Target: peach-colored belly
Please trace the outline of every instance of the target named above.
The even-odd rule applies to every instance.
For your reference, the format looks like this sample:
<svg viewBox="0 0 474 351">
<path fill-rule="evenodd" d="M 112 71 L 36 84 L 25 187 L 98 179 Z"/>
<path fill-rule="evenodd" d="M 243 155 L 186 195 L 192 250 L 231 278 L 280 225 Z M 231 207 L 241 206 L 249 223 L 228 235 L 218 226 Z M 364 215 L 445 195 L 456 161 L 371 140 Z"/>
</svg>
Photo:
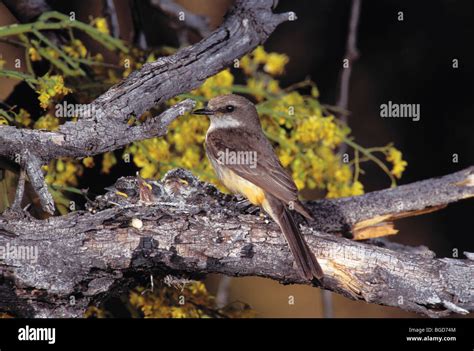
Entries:
<svg viewBox="0 0 474 351">
<path fill-rule="evenodd" d="M 216 173 L 217 171 L 218 176 L 222 182 L 230 191 L 234 193 L 238 193 L 246 197 L 252 204 L 260 206 L 262 205 L 265 199 L 265 194 L 263 190 L 259 187 L 248 181 L 227 168 L 220 165 L 215 165 Z"/>
</svg>

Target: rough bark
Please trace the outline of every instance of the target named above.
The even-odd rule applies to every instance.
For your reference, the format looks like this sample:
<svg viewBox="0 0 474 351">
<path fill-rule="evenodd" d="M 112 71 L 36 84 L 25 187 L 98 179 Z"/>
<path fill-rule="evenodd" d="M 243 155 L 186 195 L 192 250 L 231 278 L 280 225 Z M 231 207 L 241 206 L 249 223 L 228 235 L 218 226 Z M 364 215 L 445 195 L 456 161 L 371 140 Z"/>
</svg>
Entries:
<svg viewBox="0 0 474 351">
<path fill-rule="evenodd" d="M 18 129 L 12 126 L 0 126 L 0 155 L 16 158 L 28 151 L 30 157 L 22 161 L 26 164 L 31 163 L 28 175 L 38 176 L 32 183 L 41 199 L 44 210 L 51 213 L 54 207 L 49 195 L 41 190 L 46 188 L 38 165 L 45 164 L 50 160 L 62 157 L 72 157 L 77 158 L 91 156 L 120 148 L 134 141 L 163 135 L 170 119 L 164 119 L 162 115 L 148 120 L 146 129 L 141 126 L 131 126 L 127 123 L 130 117 L 137 116 L 179 94 L 187 92 L 200 86 L 206 79 L 232 64 L 234 60 L 244 55 L 266 40 L 276 26 L 289 18 L 289 14 L 274 14 L 272 10 L 273 0 L 242 1 L 238 0 L 221 26 L 200 42 L 180 50 L 175 54 L 144 65 L 142 69 L 134 72 L 122 82 L 114 86 L 91 103 L 90 109 L 94 112 L 91 117 L 83 116 L 76 122 L 66 122 L 55 132 L 36 130 Z M 175 109 L 172 119 L 186 110 Z M 183 107 L 192 108 L 189 100 Z"/>
<path fill-rule="evenodd" d="M 91 301 L 96 303 L 125 286 L 132 275 L 152 274 L 156 277 L 171 275 L 199 276 L 208 273 L 219 273 L 232 276 L 257 276 L 270 278 L 285 283 L 309 284 L 299 278 L 291 254 L 277 226 L 266 218 L 254 214 L 255 208 L 244 205 L 233 196 L 224 195 L 211 186 L 200 182 L 187 171 L 177 170 L 169 173 L 162 182 L 150 182 L 152 189 L 133 177 L 119 179 L 114 190 L 97 199 L 86 212 L 76 212 L 42 221 L 31 218 L 0 218 L 0 247 L 21 248 L 38 247 L 38 262 L 7 255 L 0 266 L 0 309 L 25 316 L 50 317 L 80 316 Z M 425 247 L 408 247 L 378 239 L 361 242 L 350 240 L 334 233 L 348 233 L 362 221 L 377 222 L 379 218 L 396 218 L 421 213 L 427 209 L 474 196 L 474 166 L 457 173 L 351 198 L 315 201 L 308 204 L 317 221 L 302 225 L 302 230 L 309 245 L 318 258 L 325 273 L 320 286 L 353 299 L 402 308 L 435 317 L 447 315 L 452 312 L 465 314 L 474 310 L 474 271 L 474 261 L 467 259 L 435 258 L 433 253 Z"/>
</svg>

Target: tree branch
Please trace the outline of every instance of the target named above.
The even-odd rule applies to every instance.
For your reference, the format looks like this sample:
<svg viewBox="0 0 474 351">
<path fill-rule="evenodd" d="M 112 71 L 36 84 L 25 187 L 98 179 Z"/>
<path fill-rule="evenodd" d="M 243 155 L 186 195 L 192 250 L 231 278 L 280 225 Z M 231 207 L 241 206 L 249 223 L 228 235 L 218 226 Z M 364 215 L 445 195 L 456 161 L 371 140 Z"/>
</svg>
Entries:
<svg viewBox="0 0 474 351">
<path fill-rule="evenodd" d="M 0 248 L 8 247 L 12 254 L 4 255 L 0 269 L 0 309 L 26 316 L 81 316 L 90 301 L 97 303 L 125 284 L 130 277 L 147 274 L 164 277 L 169 274 L 194 276 L 209 273 L 219 273 L 232 276 L 257 276 L 270 278 L 285 283 L 308 284 L 299 277 L 293 263 L 293 258 L 276 224 L 251 213 L 235 197 L 221 194 L 213 186 L 200 182 L 185 170 L 170 171 L 161 182 L 151 181 L 151 190 L 135 177 L 119 178 L 115 190 L 100 197 L 89 207 L 90 212 L 76 212 L 42 221 L 31 218 L 9 219 L 0 217 Z M 466 313 L 474 311 L 474 280 L 465 278 L 474 276 L 474 261 L 467 259 L 436 258 L 426 247 L 409 247 L 377 239 L 362 243 L 329 233 L 343 232 L 361 222 L 381 218 L 395 219 L 420 213 L 430 208 L 474 196 L 474 166 L 457 173 L 351 198 L 315 201 L 308 204 L 317 220 L 301 228 L 310 247 L 315 253 L 325 273 L 321 286 L 350 298 L 383 305 L 394 306 L 435 317 L 456 313 Z M 37 248 L 37 261 L 25 254 L 28 248 Z M 73 295 L 75 303 L 70 304 Z"/>
<path fill-rule="evenodd" d="M 104 8 L 104 12 L 106 16 L 109 20 L 109 24 L 112 36 L 115 38 L 118 38 L 120 34 L 120 30 L 119 25 L 117 13 L 115 5 L 114 0 L 106 0 L 103 4 Z"/>
<path fill-rule="evenodd" d="M 222 26 L 198 43 L 180 50 L 175 54 L 144 65 L 142 69 L 134 72 L 126 79 L 112 88 L 92 102 L 90 108 L 94 113 L 92 117 L 83 116 L 76 122 L 66 122 L 55 132 L 36 130 L 18 129 L 12 126 L 0 126 L 0 155 L 12 157 L 23 155 L 26 149 L 31 153 L 33 159 L 44 165 L 50 160 L 62 157 L 70 157 L 77 158 L 95 155 L 120 148 L 133 141 L 160 135 L 151 133 L 143 134 L 139 127 L 128 125 L 127 121 L 132 116 L 137 116 L 179 94 L 190 91 L 201 85 L 206 79 L 232 64 L 234 59 L 241 57 L 265 41 L 278 24 L 288 20 L 288 14 L 274 14 L 271 9 L 273 0 L 259 0 L 249 1 L 237 0 Z M 37 178 L 35 189 L 41 198 L 44 184 Z M 159 120 L 152 122 L 156 131 L 162 130 Z M 48 196 L 42 196 L 41 203 L 45 206 L 50 203 Z M 46 212 L 52 209 L 45 207 Z"/>
<path fill-rule="evenodd" d="M 348 108 L 350 79 L 353 62 L 358 59 L 359 53 L 356 45 L 357 43 L 357 29 L 359 20 L 360 12 L 361 0 L 352 0 L 347 40 L 344 61 L 347 60 L 347 67 L 345 67 L 345 61 L 340 74 L 339 89 L 339 93 L 336 105 L 342 109 L 347 110 Z M 341 117 L 344 122 L 347 122 L 347 114 L 342 114 Z"/>
</svg>

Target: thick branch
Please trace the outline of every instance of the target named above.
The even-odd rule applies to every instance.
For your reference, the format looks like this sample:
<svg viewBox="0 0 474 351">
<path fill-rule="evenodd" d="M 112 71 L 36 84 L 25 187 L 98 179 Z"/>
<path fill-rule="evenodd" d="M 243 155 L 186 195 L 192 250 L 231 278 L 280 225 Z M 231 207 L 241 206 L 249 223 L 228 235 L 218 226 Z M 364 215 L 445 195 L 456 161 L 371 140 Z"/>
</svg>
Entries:
<svg viewBox="0 0 474 351">
<path fill-rule="evenodd" d="M 474 197 L 474 166 L 465 170 L 442 177 L 431 179 L 380 191 L 369 193 L 358 197 L 337 199 L 329 202 L 324 200 L 311 203 L 311 208 L 316 218 L 315 226 L 320 230 L 332 233 L 340 233 L 356 239 L 365 239 L 397 233 L 392 221 L 402 218 L 427 213 L 444 207 L 448 204 L 459 200 Z"/>
<path fill-rule="evenodd" d="M 90 209 L 92 213 L 77 212 L 41 221 L 29 218 L 15 219 L 0 218 L 0 247 L 20 248 L 37 247 L 38 253 L 37 262 L 12 256 L 4 257 L 1 269 L 3 279 L 0 283 L 0 310 L 8 310 L 24 315 L 47 316 L 80 316 L 90 301 L 98 302 L 105 295 L 124 284 L 124 279 L 135 274 L 150 274 L 154 275 L 220 273 L 233 276 L 262 276 L 286 283 L 307 284 L 298 275 L 290 252 L 277 226 L 272 222 L 250 213 L 234 197 L 219 193 L 214 187 L 198 182 L 189 172 L 178 170 L 169 173 L 162 182 L 151 182 L 152 191 L 134 177 L 120 178 L 115 187 L 120 193 L 111 192 L 97 199 Z M 452 312 L 467 313 L 474 310 L 474 280 L 465 278 L 474 276 L 474 261 L 467 259 L 436 258 L 426 247 L 412 248 L 382 241 L 358 242 L 328 233 L 353 226 L 361 221 L 390 215 L 393 219 L 402 213 L 410 215 L 431 207 L 474 196 L 474 167 L 450 175 L 372 193 L 359 197 L 336 200 L 322 200 L 308 204 L 319 220 L 301 228 L 308 243 L 318 258 L 325 273 L 321 286 L 351 298 L 400 308 L 433 316 L 443 316 Z M 76 305 L 69 304 L 71 295 L 76 296 Z M 127 199 L 119 194 L 128 193 Z"/>
</svg>

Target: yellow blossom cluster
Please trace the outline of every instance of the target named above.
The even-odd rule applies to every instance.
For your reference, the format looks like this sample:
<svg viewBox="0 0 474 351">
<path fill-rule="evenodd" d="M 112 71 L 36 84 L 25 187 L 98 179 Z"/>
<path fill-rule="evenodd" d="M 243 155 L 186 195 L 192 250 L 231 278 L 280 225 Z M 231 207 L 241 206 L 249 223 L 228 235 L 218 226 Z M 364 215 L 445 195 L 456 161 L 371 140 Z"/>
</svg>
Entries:
<svg viewBox="0 0 474 351">
<path fill-rule="evenodd" d="M 32 47 L 31 46 L 28 50 L 29 58 L 30 56 L 31 61 L 40 61 L 42 58 L 40 54 L 39 53 L 36 48 Z"/>
<path fill-rule="evenodd" d="M 42 116 L 34 123 L 34 127 L 35 129 L 56 130 L 59 126 L 59 119 L 50 114 L 45 114 L 47 115 Z"/>
<path fill-rule="evenodd" d="M 317 113 L 308 117 L 297 121 L 294 135 L 296 140 L 307 145 L 316 145 L 321 144 L 333 148 L 337 147 L 342 142 L 344 135 L 344 131 L 334 123 L 334 116 L 324 117 L 318 114 L 318 110 Z"/>
<path fill-rule="evenodd" d="M 387 152 L 387 156 L 386 157 L 387 161 L 391 162 L 393 166 L 391 171 L 392 175 L 396 177 L 396 178 L 400 178 L 405 169 L 407 165 L 407 162 L 402 159 L 402 153 L 394 147 L 390 147 Z"/>
<path fill-rule="evenodd" d="M 105 174 L 109 174 L 111 169 L 117 162 L 114 152 L 108 152 L 103 154 L 102 158 L 101 169 L 101 173 Z M 82 164 L 87 168 L 91 168 L 95 167 L 95 162 L 94 157 L 90 156 L 82 159 Z"/>
<path fill-rule="evenodd" d="M 112 167 L 116 164 L 117 164 L 117 160 L 114 153 L 112 152 L 108 152 L 103 155 L 103 157 L 101 171 L 101 173 L 108 174 L 109 174 Z"/>
<path fill-rule="evenodd" d="M 28 127 L 31 125 L 32 121 L 31 116 L 29 113 L 29 112 L 22 108 L 21 107 L 19 111 L 15 116 L 15 122 L 19 124 L 24 127 Z"/>
<path fill-rule="evenodd" d="M 77 39 L 75 39 L 70 42 L 70 45 L 65 45 L 63 46 L 63 50 L 70 56 L 74 58 L 85 58 L 87 55 L 87 49 L 81 41 Z"/>
<path fill-rule="evenodd" d="M 90 24 L 96 28 L 101 33 L 109 35 L 110 33 L 107 21 L 105 18 L 101 17 L 97 17 L 92 20 Z"/>
<path fill-rule="evenodd" d="M 226 69 L 209 78 L 197 89 L 192 92 L 192 94 L 205 97 L 207 100 L 217 95 L 227 94 L 231 92 L 231 88 L 234 82 L 234 78 L 229 69 Z"/>
<path fill-rule="evenodd" d="M 40 105 L 43 109 L 47 109 L 50 104 L 54 98 L 59 98 L 64 96 L 70 93 L 72 89 L 65 87 L 63 77 L 60 75 L 49 75 L 47 74 L 42 77 L 38 78 L 39 83 L 37 92 L 39 101 L 40 101 Z"/>
<path fill-rule="evenodd" d="M 132 154 L 135 165 L 140 168 L 140 175 L 144 178 L 154 178 L 159 175 L 158 164 L 165 168 L 163 169 L 169 170 L 170 168 L 165 165 L 169 163 L 170 154 L 169 145 L 163 138 L 153 138 L 134 143 L 126 149 L 126 152 Z"/>
<path fill-rule="evenodd" d="M 258 69 L 260 65 L 263 65 L 263 70 L 267 73 L 274 75 L 279 75 L 283 74 L 285 65 L 290 61 L 287 55 L 276 53 L 267 53 L 262 46 L 258 46 L 252 53 L 242 58 L 240 62 L 240 66 L 246 74 L 250 75 Z"/>
<path fill-rule="evenodd" d="M 48 184 L 53 185 L 66 186 L 70 185 L 74 186 L 78 184 L 78 177 L 82 175 L 83 171 L 83 167 L 76 162 L 68 159 L 60 159 L 51 161 L 45 168 L 47 172 L 45 179 Z"/>
</svg>

